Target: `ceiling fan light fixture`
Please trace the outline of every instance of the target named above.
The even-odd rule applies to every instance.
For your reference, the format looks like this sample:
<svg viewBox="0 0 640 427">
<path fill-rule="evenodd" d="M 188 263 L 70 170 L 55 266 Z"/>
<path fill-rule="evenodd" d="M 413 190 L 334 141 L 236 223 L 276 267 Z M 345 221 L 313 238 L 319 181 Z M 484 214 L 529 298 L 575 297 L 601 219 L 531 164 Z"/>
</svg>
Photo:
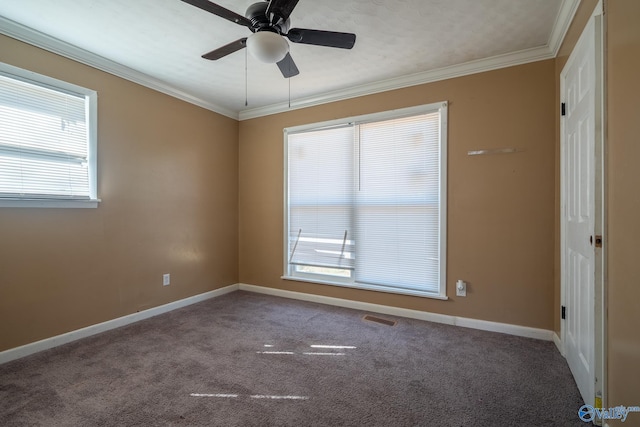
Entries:
<svg viewBox="0 0 640 427">
<path fill-rule="evenodd" d="M 267 63 L 276 63 L 282 60 L 289 51 L 289 46 L 286 40 L 277 33 L 269 31 L 258 31 L 247 38 L 246 45 L 250 54 L 260 61 Z"/>
</svg>

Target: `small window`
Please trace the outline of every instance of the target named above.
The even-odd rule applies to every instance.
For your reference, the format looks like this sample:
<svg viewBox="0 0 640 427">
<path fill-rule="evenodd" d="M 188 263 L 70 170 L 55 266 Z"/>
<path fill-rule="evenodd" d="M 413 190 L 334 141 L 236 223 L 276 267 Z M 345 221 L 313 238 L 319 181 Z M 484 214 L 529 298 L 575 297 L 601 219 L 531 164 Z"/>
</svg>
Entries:
<svg viewBox="0 0 640 427">
<path fill-rule="evenodd" d="M 436 298 L 445 298 L 446 247 L 446 102 L 419 107 L 294 128 L 284 130 L 287 161 L 285 223 L 285 278 Z"/>
<path fill-rule="evenodd" d="M 96 137 L 97 92 L 4 64 L 0 64 L 0 206 L 65 207 L 97 207 Z"/>
</svg>

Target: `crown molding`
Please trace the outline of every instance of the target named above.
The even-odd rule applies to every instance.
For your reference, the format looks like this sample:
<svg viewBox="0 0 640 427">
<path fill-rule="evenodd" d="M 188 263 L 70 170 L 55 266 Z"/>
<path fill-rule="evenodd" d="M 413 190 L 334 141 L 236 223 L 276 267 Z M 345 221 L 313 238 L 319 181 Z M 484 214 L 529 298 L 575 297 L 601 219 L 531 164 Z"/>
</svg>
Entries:
<svg viewBox="0 0 640 427">
<path fill-rule="evenodd" d="M 240 111 L 239 116 L 240 121 L 324 104 L 388 91 L 460 77 L 543 60 L 555 58 L 580 3 L 580 0 L 563 0 L 547 45 L 515 52 L 472 61 L 438 69 L 390 79 L 331 92 L 318 96 L 299 99 L 267 106 L 244 110 Z"/>
<path fill-rule="evenodd" d="M 553 57 L 556 57 L 577 10 L 580 4 L 580 0 L 563 0 L 553 28 L 548 44 L 550 50 L 553 54 Z"/>
<path fill-rule="evenodd" d="M 394 78 L 326 93 L 320 96 L 309 97 L 291 101 L 291 106 L 286 102 L 240 111 L 239 116 L 240 121 L 324 104 L 414 86 L 504 68 L 554 58 L 549 49 L 545 46 L 468 62 L 438 69 Z"/>
<path fill-rule="evenodd" d="M 0 16 L 0 33 L 10 37 L 103 71 L 217 113 L 240 121 L 319 105 L 448 79 L 554 58 L 557 54 L 580 3 L 580 0 L 563 0 L 547 45 L 442 68 L 352 87 L 315 96 L 294 100 L 290 104 L 286 102 L 244 110 L 237 112 L 215 104 L 183 91 L 152 77 L 80 48 L 17 23 Z"/>
<path fill-rule="evenodd" d="M 10 20 L 0 16 L 0 33 L 15 39 L 89 66 L 165 94 L 231 118 L 238 120 L 238 113 L 202 99 L 178 89 L 164 82 L 93 53 Z"/>
</svg>

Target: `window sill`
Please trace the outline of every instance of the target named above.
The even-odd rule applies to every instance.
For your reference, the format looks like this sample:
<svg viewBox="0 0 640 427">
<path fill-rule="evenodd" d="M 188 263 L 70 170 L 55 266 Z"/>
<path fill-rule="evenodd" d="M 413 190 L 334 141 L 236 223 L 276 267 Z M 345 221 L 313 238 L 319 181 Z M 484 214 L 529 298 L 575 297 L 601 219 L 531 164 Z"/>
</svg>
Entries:
<svg viewBox="0 0 640 427">
<path fill-rule="evenodd" d="M 13 208 L 97 208 L 100 201 L 100 199 L 85 200 L 58 200 L 36 199 L 4 199 L 0 201 L 0 208 L 6 207 Z"/>
<path fill-rule="evenodd" d="M 352 289 L 358 289 L 382 292 L 396 294 L 414 296 L 442 300 L 448 300 L 448 296 L 424 292 L 404 289 L 359 283 L 344 283 L 318 279 L 297 277 L 293 276 L 282 276 L 281 279 L 285 280 L 302 282 L 326 285 L 344 287 Z"/>
</svg>

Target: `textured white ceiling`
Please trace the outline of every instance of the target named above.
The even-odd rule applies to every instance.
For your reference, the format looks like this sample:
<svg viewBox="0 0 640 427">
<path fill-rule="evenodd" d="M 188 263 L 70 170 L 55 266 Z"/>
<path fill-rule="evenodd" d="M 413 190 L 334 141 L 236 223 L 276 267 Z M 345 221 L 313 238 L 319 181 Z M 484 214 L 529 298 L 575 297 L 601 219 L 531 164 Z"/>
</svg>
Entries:
<svg viewBox="0 0 640 427">
<path fill-rule="evenodd" d="M 315 98 L 352 88 L 492 57 L 544 47 L 548 49 L 553 35 L 560 23 L 559 16 L 569 0 L 301 0 L 291 16 L 291 27 L 320 29 L 357 33 L 356 45 L 352 50 L 337 49 L 290 43 L 291 53 L 301 73 L 289 81 L 283 78 L 275 65 L 261 63 L 249 56 L 245 75 L 245 49 L 214 62 L 201 59 L 203 53 L 250 34 L 248 29 L 176 0 L 1 0 L 0 16 L 137 71 L 175 89 L 235 114 L 240 112 L 288 102 L 290 94 L 292 101 Z M 216 0 L 218 4 L 243 15 L 246 8 L 256 0 Z M 250 103 L 245 107 L 245 95 Z"/>
</svg>

